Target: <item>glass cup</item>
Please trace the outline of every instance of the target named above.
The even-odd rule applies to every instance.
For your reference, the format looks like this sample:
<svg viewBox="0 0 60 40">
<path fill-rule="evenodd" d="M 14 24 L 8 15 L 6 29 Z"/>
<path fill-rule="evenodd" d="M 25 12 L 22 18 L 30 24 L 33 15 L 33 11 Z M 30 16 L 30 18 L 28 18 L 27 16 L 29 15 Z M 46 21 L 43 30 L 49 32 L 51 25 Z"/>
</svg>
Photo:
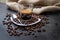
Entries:
<svg viewBox="0 0 60 40">
<path fill-rule="evenodd" d="M 25 7 L 20 8 L 19 12 L 20 10 L 20 16 L 23 20 L 27 20 L 31 19 L 32 16 L 33 6 L 32 4 L 20 4 L 24 6 Z"/>
</svg>

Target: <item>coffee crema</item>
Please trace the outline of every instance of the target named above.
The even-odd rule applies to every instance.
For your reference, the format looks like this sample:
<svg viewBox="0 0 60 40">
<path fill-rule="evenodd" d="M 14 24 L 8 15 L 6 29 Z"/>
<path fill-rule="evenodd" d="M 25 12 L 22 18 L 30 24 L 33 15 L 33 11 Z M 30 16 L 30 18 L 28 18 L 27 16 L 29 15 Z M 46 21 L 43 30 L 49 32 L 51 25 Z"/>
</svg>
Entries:
<svg viewBox="0 0 60 40">
<path fill-rule="evenodd" d="M 23 14 L 32 14 L 32 11 L 29 9 L 22 9 L 20 12 Z"/>
</svg>

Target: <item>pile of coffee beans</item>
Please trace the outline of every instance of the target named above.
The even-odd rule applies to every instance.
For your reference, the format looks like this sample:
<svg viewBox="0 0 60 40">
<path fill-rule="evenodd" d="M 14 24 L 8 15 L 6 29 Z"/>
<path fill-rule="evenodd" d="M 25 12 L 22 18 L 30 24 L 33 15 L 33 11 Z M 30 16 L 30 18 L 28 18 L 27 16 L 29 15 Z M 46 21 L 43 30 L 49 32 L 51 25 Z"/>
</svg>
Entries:
<svg viewBox="0 0 60 40">
<path fill-rule="evenodd" d="M 32 14 L 32 16 L 34 16 L 38 18 L 38 17 L 42 19 L 40 22 L 34 25 L 30 26 L 24 26 L 26 27 L 16 25 L 13 23 L 12 23 L 10 19 L 11 15 L 12 14 L 7 13 L 7 14 L 3 21 L 3 25 L 6 25 L 7 27 L 7 32 L 8 32 L 10 36 L 15 36 L 26 35 L 24 36 L 31 35 L 35 35 L 35 32 L 41 32 L 41 31 L 45 32 L 47 30 L 43 29 L 44 30 L 38 29 L 41 28 L 42 26 L 46 26 L 44 25 L 50 23 L 46 21 L 49 20 L 43 15 Z M 33 18 L 30 20 L 35 20 Z M 19 14 L 18 17 L 19 19 Z M 16 13 L 16 15 L 17 15 L 17 14 Z M 37 30 L 36 31 L 36 29 L 37 29 Z"/>
</svg>

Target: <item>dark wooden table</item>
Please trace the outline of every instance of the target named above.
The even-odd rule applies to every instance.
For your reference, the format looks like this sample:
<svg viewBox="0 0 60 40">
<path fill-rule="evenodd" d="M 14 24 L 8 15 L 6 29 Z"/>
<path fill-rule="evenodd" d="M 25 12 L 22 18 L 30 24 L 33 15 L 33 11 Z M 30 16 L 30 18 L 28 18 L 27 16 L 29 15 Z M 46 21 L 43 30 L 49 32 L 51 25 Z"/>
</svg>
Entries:
<svg viewBox="0 0 60 40">
<path fill-rule="evenodd" d="M 7 10 L 7 6 L 4 4 L 0 3 L 0 40 L 60 40 L 60 12 L 57 12 L 51 13 L 47 15 L 49 17 L 46 17 L 50 20 L 47 20 L 51 23 L 47 24 L 40 29 L 45 28 L 46 30 L 46 32 L 44 32 L 36 33 L 37 37 L 31 36 L 33 35 L 27 36 L 23 36 L 25 35 L 19 36 L 21 37 L 9 36 L 9 34 L 5 31 L 7 30 L 6 26 L 3 25 L 2 22 L 7 12 L 8 13 L 17 13 L 9 10 Z"/>
</svg>

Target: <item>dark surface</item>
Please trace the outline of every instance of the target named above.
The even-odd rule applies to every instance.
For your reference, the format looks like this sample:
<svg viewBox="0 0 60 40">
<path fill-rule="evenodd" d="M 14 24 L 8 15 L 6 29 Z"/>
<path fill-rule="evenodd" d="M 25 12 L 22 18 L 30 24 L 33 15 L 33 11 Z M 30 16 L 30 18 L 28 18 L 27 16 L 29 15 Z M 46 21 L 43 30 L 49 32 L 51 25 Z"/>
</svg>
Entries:
<svg viewBox="0 0 60 40">
<path fill-rule="evenodd" d="M 47 16 L 49 20 L 47 20 L 51 23 L 47 24 L 40 29 L 45 28 L 46 30 L 46 32 L 44 32 L 36 33 L 37 36 L 31 36 L 33 35 L 27 36 L 23 36 L 25 35 L 19 36 L 21 37 L 9 36 L 9 35 L 6 30 L 8 30 L 5 28 L 7 27 L 3 25 L 2 22 L 5 16 L 8 12 L 11 13 L 15 13 L 15 12 L 7 10 L 7 8 L 5 4 L 0 3 L 0 40 L 60 40 L 60 13 L 51 13 L 47 15 Z"/>
</svg>

